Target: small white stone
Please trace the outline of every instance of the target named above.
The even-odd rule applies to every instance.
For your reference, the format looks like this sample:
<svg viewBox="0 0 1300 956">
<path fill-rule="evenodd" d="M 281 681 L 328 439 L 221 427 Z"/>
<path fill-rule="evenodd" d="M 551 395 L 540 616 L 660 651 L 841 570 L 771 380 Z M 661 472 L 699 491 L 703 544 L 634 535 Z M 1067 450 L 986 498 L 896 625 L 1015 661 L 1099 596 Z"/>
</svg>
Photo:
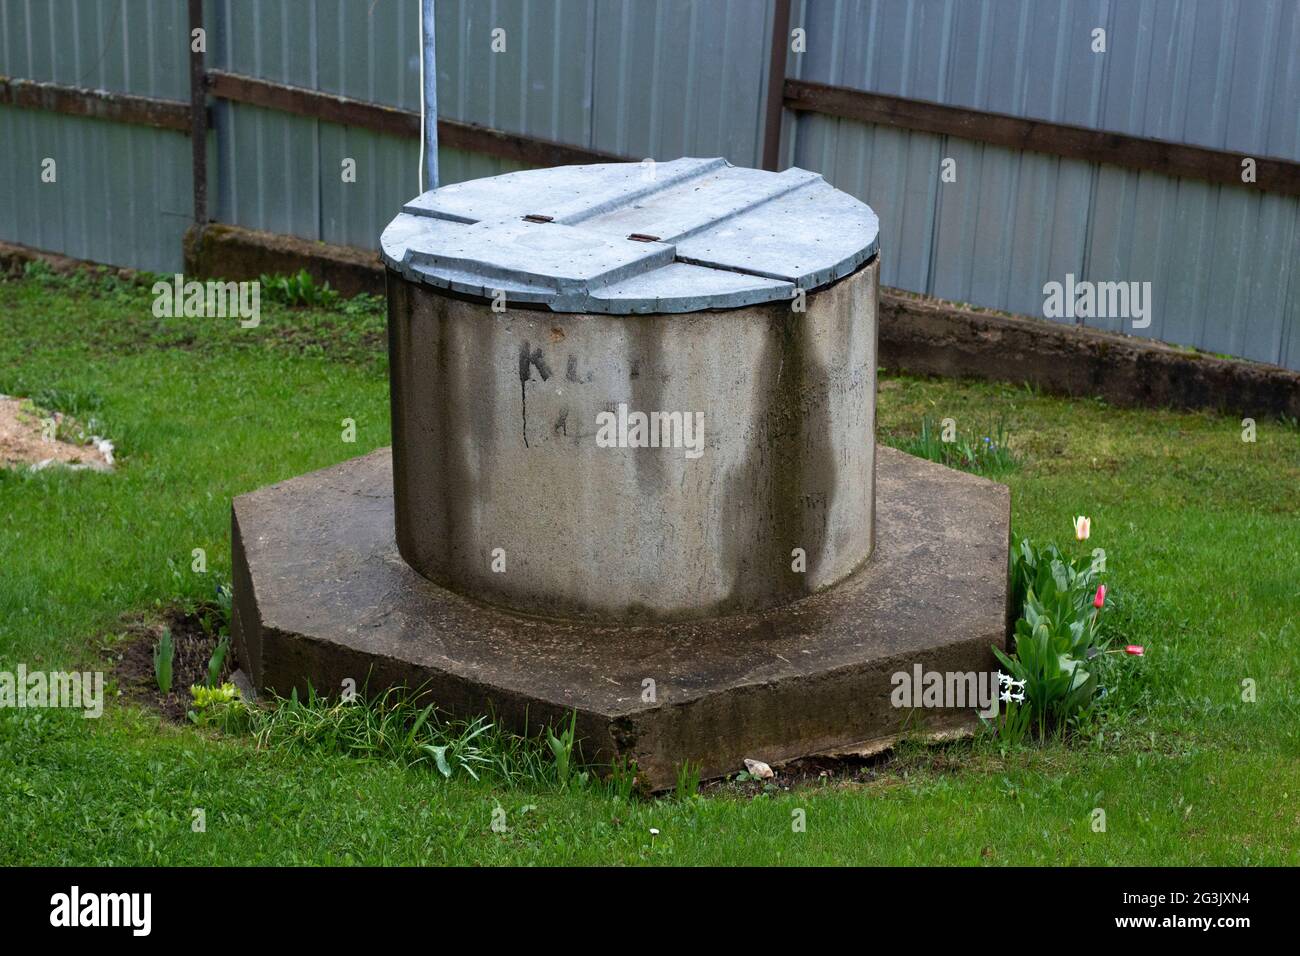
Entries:
<svg viewBox="0 0 1300 956">
<path fill-rule="evenodd" d="M 769 765 L 763 762 L 749 758 L 745 758 L 744 762 L 746 769 L 751 776 L 764 780 L 773 779 L 775 775 L 774 772 Z"/>
</svg>

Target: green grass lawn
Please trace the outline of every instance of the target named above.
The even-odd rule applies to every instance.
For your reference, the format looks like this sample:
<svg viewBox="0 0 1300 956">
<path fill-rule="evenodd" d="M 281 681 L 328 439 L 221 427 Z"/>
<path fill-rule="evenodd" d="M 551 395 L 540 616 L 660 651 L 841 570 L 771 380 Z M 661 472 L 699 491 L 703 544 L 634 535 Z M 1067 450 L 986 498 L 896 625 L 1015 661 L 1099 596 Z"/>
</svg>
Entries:
<svg viewBox="0 0 1300 956">
<path fill-rule="evenodd" d="M 890 378 L 880 381 L 881 438 L 900 445 L 914 438 L 925 415 L 971 428 L 1004 421 L 1020 464 L 1000 477 L 1013 489 L 1013 528 L 1037 541 L 1070 543 L 1075 513 L 1093 517 L 1091 547 L 1104 547 L 1116 599 L 1114 641 L 1146 645 L 1146 658 L 1118 660 L 1104 712 L 1087 733 L 1065 742 L 1004 748 L 988 737 L 930 748 L 908 743 L 886 760 L 791 789 L 720 788 L 693 799 L 619 800 L 602 787 L 446 779 L 428 766 L 283 749 L 258 750 L 247 738 L 170 725 L 137 706 L 113 700 L 99 721 L 65 711 L 0 710 L 0 863 L 79 864 L 490 863 L 855 864 L 1296 864 L 1300 858 L 1300 429 L 1260 415 L 1256 443 L 1242 442 L 1239 417 L 1117 409 L 1096 401 L 1052 399 L 1017 386 Z M 389 426 L 382 315 L 373 309 L 290 311 L 264 305 L 261 327 L 242 330 L 235 319 L 155 319 L 148 289 L 108 281 L 35 277 L 0 283 L 0 393 L 32 396 L 102 423 L 122 459 L 116 474 L 0 472 L 0 670 L 94 668 L 126 617 L 155 613 L 176 602 L 208 600 L 229 574 L 230 497 L 388 444 Z M 191 571 L 192 549 L 206 549 L 208 574 Z M 345 417 L 356 420 L 356 443 L 340 440 Z M 206 833 L 191 830 L 194 809 L 206 814 Z M 1106 832 L 1093 832 L 1093 810 L 1105 810 Z M 1254 681 L 1255 702 L 1242 700 L 1245 680 Z"/>
</svg>

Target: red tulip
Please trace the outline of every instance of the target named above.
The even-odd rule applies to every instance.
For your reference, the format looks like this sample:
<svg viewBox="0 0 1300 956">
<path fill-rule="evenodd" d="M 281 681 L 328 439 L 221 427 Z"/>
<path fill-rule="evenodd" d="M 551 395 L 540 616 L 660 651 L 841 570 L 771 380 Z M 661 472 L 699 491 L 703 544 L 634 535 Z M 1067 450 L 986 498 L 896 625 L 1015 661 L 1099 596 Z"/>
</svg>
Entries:
<svg viewBox="0 0 1300 956">
<path fill-rule="evenodd" d="M 1129 645 L 1125 647 L 1125 653 L 1134 656 L 1144 656 L 1144 647 L 1140 645 Z"/>
<path fill-rule="evenodd" d="M 1099 585 L 1096 592 L 1093 603 L 1095 608 L 1101 609 L 1104 604 L 1106 593 L 1106 589 L 1104 585 Z"/>
</svg>

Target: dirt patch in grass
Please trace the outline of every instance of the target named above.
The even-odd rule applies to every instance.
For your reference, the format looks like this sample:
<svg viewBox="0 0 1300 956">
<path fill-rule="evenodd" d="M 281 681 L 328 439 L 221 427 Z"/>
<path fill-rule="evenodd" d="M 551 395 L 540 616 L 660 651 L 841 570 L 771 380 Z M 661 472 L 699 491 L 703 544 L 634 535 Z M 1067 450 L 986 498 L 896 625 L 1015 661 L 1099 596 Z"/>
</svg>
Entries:
<svg viewBox="0 0 1300 956">
<path fill-rule="evenodd" d="M 701 792 L 705 794 L 725 794 L 745 796 L 838 786 L 888 785 L 900 783 L 908 774 L 924 771 L 942 774 L 968 767 L 971 757 L 970 744 L 974 736 L 972 727 L 927 732 L 904 738 L 893 738 L 857 745 L 844 750 L 808 756 L 773 765 L 773 779 L 761 780 L 740 772 L 702 783 Z"/>
<path fill-rule="evenodd" d="M 869 756 L 817 756 L 804 758 L 774 767 L 775 775 L 773 779 L 763 780 L 753 778 L 741 779 L 734 775 L 702 783 L 699 791 L 705 795 L 727 795 L 753 797 L 765 793 L 778 793 L 837 785 L 877 783 L 890 775 L 889 765 L 895 757 L 891 749 Z"/>
<path fill-rule="evenodd" d="M 0 467 L 11 468 L 27 466 L 37 470 L 57 464 L 73 468 L 85 468 L 109 472 L 113 465 L 112 445 L 97 436 L 86 436 L 85 441 L 68 440 L 82 431 L 81 426 L 69 417 L 59 412 L 46 412 L 27 400 L 0 395 Z"/>
<path fill-rule="evenodd" d="M 215 606 L 202 606 L 194 610 L 175 608 L 166 611 L 161 621 L 135 621 L 128 626 L 125 638 L 115 642 L 109 650 L 113 676 L 118 682 L 123 698 L 157 711 L 167 720 L 185 724 L 191 705 L 190 686 L 206 684 L 209 663 L 220 639 L 217 627 L 213 623 L 205 627 L 204 620 L 215 621 L 218 612 Z M 159 690 L 152 656 L 165 628 L 171 631 L 174 650 L 172 666 L 173 677 L 170 692 L 165 695 Z M 226 682 L 237 665 L 232 648 L 226 655 L 219 682 Z"/>
</svg>

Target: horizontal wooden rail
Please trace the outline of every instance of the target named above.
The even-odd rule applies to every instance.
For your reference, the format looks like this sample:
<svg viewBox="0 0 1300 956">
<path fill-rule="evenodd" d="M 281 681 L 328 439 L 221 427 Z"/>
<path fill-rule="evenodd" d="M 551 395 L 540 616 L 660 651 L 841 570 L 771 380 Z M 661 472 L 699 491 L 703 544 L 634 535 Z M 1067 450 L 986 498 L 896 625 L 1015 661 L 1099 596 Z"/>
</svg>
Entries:
<svg viewBox="0 0 1300 956">
<path fill-rule="evenodd" d="M 217 98 L 408 138 L 420 137 L 420 117 L 418 113 L 318 91 L 215 70 L 208 70 L 208 91 Z M 533 166 L 551 166 L 600 162 L 627 161 L 628 157 L 452 120 L 438 119 L 439 143 L 450 147 L 494 156 Z"/>
<path fill-rule="evenodd" d="M 1154 172 L 1173 177 L 1185 177 L 1291 195 L 1300 195 L 1300 163 L 1280 158 L 1258 156 L 988 112 L 804 81 L 788 79 L 785 84 L 784 105 L 791 110 L 811 112 L 868 123 L 955 137 L 1012 148 Z M 1243 160 L 1248 157 L 1255 160 L 1255 182 L 1242 182 Z"/>
<path fill-rule="evenodd" d="M 208 70 L 206 76 L 206 92 L 217 98 L 406 138 L 420 137 L 420 118 L 418 113 L 314 90 L 272 82 L 222 71 Z M 191 110 L 189 102 L 108 92 L 0 76 L 0 104 L 172 130 L 187 134 L 191 133 Z M 448 119 L 438 120 L 440 142 L 449 147 L 489 155 L 529 166 L 542 166 L 631 161 L 630 157 Z"/>
<path fill-rule="evenodd" d="M 188 102 L 89 89 L 8 77 L 0 77 L 0 104 L 105 120 L 114 122 L 172 130 L 188 134 L 190 130 L 190 106 Z"/>
</svg>

